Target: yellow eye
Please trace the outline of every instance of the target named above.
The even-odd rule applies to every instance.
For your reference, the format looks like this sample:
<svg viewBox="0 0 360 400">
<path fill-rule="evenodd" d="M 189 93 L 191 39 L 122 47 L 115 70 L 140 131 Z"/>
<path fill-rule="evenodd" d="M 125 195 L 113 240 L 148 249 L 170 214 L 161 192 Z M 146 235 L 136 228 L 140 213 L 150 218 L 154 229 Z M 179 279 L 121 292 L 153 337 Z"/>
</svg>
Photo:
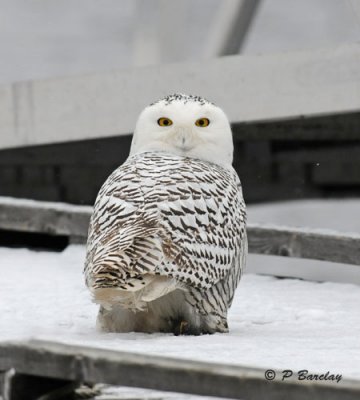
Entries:
<svg viewBox="0 0 360 400">
<path fill-rule="evenodd" d="M 196 126 L 201 127 L 207 127 L 210 123 L 209 119 L 207 118 L 201 118 L 199 119 L 195 122 L 195 124 Z"/>
<path fill-rule="evenodd" d="M 159 118 L 157 122 L 158 122 L 158 125 L 166 127 L 167 126 L 169 126 L 173 124 L 172 120 L 168 118 L 164 117 L 160 118 Z"/>
</svg>

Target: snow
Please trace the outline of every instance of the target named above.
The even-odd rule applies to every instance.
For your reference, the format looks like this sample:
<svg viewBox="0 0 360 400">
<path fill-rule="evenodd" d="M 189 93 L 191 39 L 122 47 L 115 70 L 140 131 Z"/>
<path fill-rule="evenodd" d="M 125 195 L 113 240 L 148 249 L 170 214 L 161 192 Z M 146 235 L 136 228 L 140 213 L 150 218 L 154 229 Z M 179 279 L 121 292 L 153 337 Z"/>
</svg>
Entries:
<svg viewBox="0 0 360 400">
<path fill-rule="evenodd" d="M 9 205 L 19 207 L 23 207 L 30 208 L 36 210 L 38 209 L 42 210 L 45 208 L 51 210 L 62 212 L 83 213 L 91 213 L 93 208 L 92 206 L 76 205 L 67 203 L 57 202 L 40 201 L 36 200 L 4 196 L 0 196 L 0 205 Z"/>
<path fill-rule="evenodd" d="M 300 370 L 305 368 L 313 372 L 326 372 L 339 373 L 346 377 L 360 377 L 360 349 L 358 339 L 360 328 L 360 314 L 357 307 L 360 302 L 360 287 L 352 284 L 310 282 L 293 279 L 280 279 L 252 274 L 245 274 L 241 282 L 229 315 L 230 333 L 189 337 L 176 337 L 170 334 L 107 334 L 95 331 L 96 306 L 92 303 L 83 282 L 82 269 L 85 253 L 84 246 L 72 245 L 61 253 L 45 252 L 36 252 L 26 249 L 16 249 L 0 248 L 1 291 L 0 296 L 0 341 L 33 338 L 150 354 L 259 367 Z M 250 265 L 255 261 L 250 257 Z"/>
<path fill-rule="evenodd" d="M 256 255 L 249 255 L 247 272 L 240 283 L 229 316 L 230 333 L 196 337 L 178 337 L 168 334 L 107 334 L 95 331 L 97 306 L 92 303 L 83 282 L 82 271 L 85 254 L 85 246 L 72 245 L 61 253 L 49 252 L 37 252 L 26 249 L 0 248 L 0 341 L 32 338 L 149 354 L 251 366 L 266 369 L 291 369 L 295 371 L 307 369 L 311 372 L 341 374 L 345 378 L 360 378 L 360 348 L 358 339 L 360 332 L 360 286 L 351 283 L 360 283 L 359 267 L 315 261 Z M 248 206 L 249 222 L 326 229 L 331 230 L 360 232 L 360 220 L 353 217 L 360 212 L 360 200 L 298 201 Z M 107 387 L 98 399 L 137 398 L 161 399 L 165 396 L 159 392 L 140 389 Z M 305 281 L 296 279 L 278 279 L 274 277 L 258 275 L 260 273 L 296 277 L 326 282 Z M 167 394 L 165 398 L 180 400 L 196 397 L 179 394 Z M 30 201 L 25 204 L 34 208 L 37 203 Z M 60 211 L 66 205 L 57 205 Z"/>
</svg>

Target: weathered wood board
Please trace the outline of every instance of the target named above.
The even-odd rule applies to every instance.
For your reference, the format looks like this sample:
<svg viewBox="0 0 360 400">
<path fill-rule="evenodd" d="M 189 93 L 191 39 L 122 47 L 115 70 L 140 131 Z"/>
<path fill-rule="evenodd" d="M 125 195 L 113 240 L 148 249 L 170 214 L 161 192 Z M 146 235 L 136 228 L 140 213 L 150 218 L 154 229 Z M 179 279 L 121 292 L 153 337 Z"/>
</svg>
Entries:
<svg viewBox="0 0 360 400">
<path fill-rule="evenodd" d="M 150 355 L 136 354 L 56 343 L 36 341 L 31 341 L 24 343 L 0 343 L 0 370 L 7 370 L 13 367 L 20 374 L 30 374 L 37 376 L 93 383 L 103 383 L 160 390 L 239 399 L 258 400 L 262 399 L 275 400 L 289 399 L 296 400 L 320 399 L 333 400 L 354 400 L 359 398 L 360 392 L 360 381 L 342 379 L 337 385 L 330 381 L 300 381 L 294 376 L 282 381 L 282 371 L 274 371 L 278 379 L 270 380 L 265 380 L 265 369 L 252 368 L 240 366 L 210 363 L 168 358 Z"/>
<path fill-rule="evenodd" d="M 360 265 L 360 234 L 342 233 L 334 231 L 275 226 L 269 226 L 249 224 L 247 229 L 249 242 L 249 252 L 257 254 L 264 254 L 321 260 L 350 264 Z M 85 242 L 92 208 L 85 206 L 75 206 L 66 204 L 6 198 L 0 198 L 0 229 L 46 233 L 53 235 L 66 235 L 78 242 Z"/>
</svg>

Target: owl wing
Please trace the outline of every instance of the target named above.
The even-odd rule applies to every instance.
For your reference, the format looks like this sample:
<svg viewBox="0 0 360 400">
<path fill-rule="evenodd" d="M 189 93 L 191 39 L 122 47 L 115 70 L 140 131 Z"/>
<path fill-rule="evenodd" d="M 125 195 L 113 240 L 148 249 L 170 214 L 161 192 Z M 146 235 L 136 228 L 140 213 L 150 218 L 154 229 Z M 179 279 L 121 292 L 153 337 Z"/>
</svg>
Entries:
<svg viewBox="0 0 360 400">
<path fill-rule="evenodd" d="M 246 263 L 247 249 L 246 222 L 246 211 L 239 179 L 235 171 L 225 171 L 217 166 L 197 162 L 192 168 L 196 170 L 196 182 L 192 184 L 190 177 L 183 173 L 183 183 L 178 183 L 173 189 L 174 197 L 165 203 L 158 204 L 162 214 L 162 220 L 170 237 L 165 243 L 165 253 L 169 254 L 168 261 L 162 267 L 161 274 L 167 274 L 186 284 L 188 291 L 186 297 L 187 301 L 201 313 L 214 320 L 210 323 L 217 325 L 219 331 L 227 331 L 226 313 L 231 305 L 235 291 Z M 180 190 L 183 195 L 176 194 Z"/>
<path fill-rule="evenodd" d="M 196 173 L 196 179 L 185 168 L 174 177 L 178 181 L 168 188 L 173 197 L 168 197 L 167 202 L 161 202 L 158 206 L 161 216 L 162 225 L 168 236 L 163 238 L 163 248 L 167 258 L 158 270 L 162 274 L 167 273 L 186 284 L 199 289 L 208 289 L 228 275 L 231 268 L 242 270 L 242 263 L 238 262 L 246 234 L 245 230 L 246 216 L 244 203 L 239 179 L 234 171 L 229 172 L 217 166 L 197 161 L 187 167 Z"/>
<path fill-rule="evenodd" d="M 87 253 L 84 271 L 86 283 L 91 290 L 101 288 L 118 288 L 131 291 L 135 291 L 146 285 L 147 279 L 144 275 L 145 271 L 154 272 L 155 264 L 162 261 L 162 251 L 158 238 L 152 241 L 158 231 L 156 218 L 151 213 L 144 211 L 145 198 L 141 188 L 144 182 L 137 172 L 136 162 L 130 160 L 115 170 L 104 183 L 98 194 L 90 222 L 87 245 Z M 151 259 L 151 266 L 147 264 Z"/>
</svg>

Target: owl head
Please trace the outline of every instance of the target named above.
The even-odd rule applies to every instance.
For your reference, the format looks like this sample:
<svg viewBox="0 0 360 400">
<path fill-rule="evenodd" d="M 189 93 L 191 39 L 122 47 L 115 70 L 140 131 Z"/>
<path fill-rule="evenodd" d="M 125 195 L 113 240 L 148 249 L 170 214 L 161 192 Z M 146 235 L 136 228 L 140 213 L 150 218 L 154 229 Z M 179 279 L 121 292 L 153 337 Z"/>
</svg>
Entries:
<svg viewBox="0 0 360 400">
<path fill-rule="evenodd" d="M 225 166 L 231 166 L 233 157 L 233 144 L 231 128 L 225 113 L 218 107 L 201 97 L 181 94 L 172 94 L 146 107 L 140 115 L 136 124 L 130 155 L 148 151 L 161 151 L 182 156 L 195 158 Z"/>
</svg>

